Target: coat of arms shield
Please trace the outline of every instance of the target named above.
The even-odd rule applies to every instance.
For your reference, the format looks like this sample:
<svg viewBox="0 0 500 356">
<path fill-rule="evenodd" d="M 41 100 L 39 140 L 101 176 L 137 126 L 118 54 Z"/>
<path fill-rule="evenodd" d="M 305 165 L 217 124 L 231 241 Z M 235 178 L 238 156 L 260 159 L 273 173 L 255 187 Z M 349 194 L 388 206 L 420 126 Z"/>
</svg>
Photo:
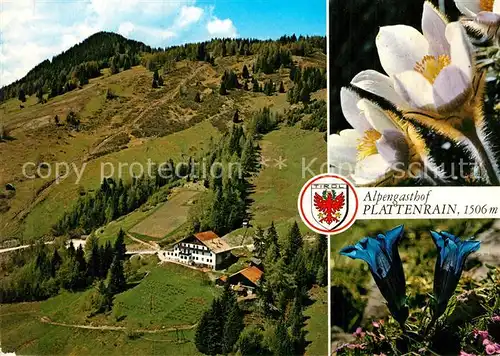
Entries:
<svg viewBox="0 0 500 356">
<path fill-rule="evenodd" d="M 333 230 L 344 222 L 347 216 L 349 194 L 349 190 L 347 184 L 338 183 L 332 184 L 323 183 L 321 184 L 313 184 L 311 188 L 312 200 L 311 212 L 316 222 L 318 223 L 327 230 Z"/>
</svg>

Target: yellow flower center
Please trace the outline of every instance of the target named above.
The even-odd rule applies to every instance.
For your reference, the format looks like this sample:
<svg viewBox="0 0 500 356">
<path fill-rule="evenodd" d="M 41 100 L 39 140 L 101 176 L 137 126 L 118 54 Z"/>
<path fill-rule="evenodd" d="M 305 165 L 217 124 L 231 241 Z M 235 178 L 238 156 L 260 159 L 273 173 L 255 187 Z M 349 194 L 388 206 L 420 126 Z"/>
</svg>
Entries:
<svg viewBox="0 0 500 356">
<path fill-rule="evenodd" d="M 417 63 L 414 69 L 418 72 L 422 74 L 431 84 L 433 84 L 440 72 L 451 63 L 451 58 L 447 55 L 441 55 L 437 57 L 429 55 L 426 55 L 421 61 Z"/>
<path fill-rule="evenodd" d="M 368 157 L 378 152 L 376 145 L 376 141 L 381 138 L 381 134 L 373 128 L 369 130 L 365 131 L 364 135 L 359 141 L 357 146 L 358 156 L 358 161 Z"/>
<path fill-rule="evenodd" d="M 491 12 L 493 11 L 493 7 L 494 3 L 495 0 L 480 0 L 480 7 L 483 11 L 487 11 Z"/>
</svg>

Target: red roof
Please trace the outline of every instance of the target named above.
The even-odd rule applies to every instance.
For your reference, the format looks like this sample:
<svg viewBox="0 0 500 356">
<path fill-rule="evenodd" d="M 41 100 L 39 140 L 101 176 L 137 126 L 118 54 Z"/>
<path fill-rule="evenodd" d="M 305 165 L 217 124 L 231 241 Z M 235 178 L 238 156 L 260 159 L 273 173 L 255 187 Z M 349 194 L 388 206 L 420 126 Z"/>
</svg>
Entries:
<svg viewBox="0 0 500 356">
<path fill-rule="evenodd" d="M 258 268 L 254 266 L 251 266 L 239 272 L 240 273 L 255 284 L 260 280 L 263 274 L 263 272 Z"/>
<path fill-rule="evenodd" d="M 219 238 L 213 231 L 205 231 L 207 232 L 203 232 L 194 234 L 195 238 L 196 238 L 200 241 L 207 241 Z"/>
</svg>

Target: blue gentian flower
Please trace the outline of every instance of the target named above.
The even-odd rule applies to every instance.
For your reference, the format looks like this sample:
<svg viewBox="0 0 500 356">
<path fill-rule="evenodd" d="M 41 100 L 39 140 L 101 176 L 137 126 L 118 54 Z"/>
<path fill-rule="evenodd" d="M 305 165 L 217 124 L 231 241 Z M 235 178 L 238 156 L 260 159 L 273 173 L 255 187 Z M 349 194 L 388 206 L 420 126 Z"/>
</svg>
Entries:
<svg viewBox="0 0 500 356">
<path fill-rule="evenodd" d="M 439 232 L 431 231 L 431 235 L 438 250 L 439 254 L 436 263 L 434 275 L 434 292 L 435 302 L 433 318 L 436 319 L 443 314 L 446 309 L 449 300 L 452 296 L 457 286 L 463 270 L 466 258 L 472 253 L 476 251 L 480 248 L 480 242 L 471 239 L 462 241 L 461 239 L 445 231 Z"/>
<path fill-rule="evenodd" d="M 384 298 L 386 299 L 389 310 L 393 316 L 400 324 L 404 329 L 404 324 L 409 314 L 408 308 L 406 304 L 406 292 L 405 277 L 397 246 L 403 235 L 404 231 L 404 226 L 400 225 L 388 231 L 384 234 L 379 234 L 375 237 L 365 237 L 353 246 L 347 246 L 340 251 L 340 254 L 355 259 L 360 259 L 366 262 L 377 285 Z"/>
</svg>

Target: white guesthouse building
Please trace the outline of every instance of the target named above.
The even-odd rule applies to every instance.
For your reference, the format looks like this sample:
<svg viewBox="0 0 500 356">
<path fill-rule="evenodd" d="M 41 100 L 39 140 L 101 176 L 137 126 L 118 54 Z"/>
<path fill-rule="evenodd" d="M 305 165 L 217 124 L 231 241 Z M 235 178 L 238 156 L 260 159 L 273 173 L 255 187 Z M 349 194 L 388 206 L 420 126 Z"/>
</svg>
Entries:
<svg viewBox="0 0 500 356">
<path fill-rule="evenodd" d="M 195 266 L 205 267 L 209 267 L 215 270 L 219 268 L 229 257 L 231 254 L 231 247 L 223 240 L 212 231 L 208 231 L 191 235 L 176 243 L 172 249 L 160 251 L 159 256 L 161 260 L 169 260 Z"/>
</svg>

